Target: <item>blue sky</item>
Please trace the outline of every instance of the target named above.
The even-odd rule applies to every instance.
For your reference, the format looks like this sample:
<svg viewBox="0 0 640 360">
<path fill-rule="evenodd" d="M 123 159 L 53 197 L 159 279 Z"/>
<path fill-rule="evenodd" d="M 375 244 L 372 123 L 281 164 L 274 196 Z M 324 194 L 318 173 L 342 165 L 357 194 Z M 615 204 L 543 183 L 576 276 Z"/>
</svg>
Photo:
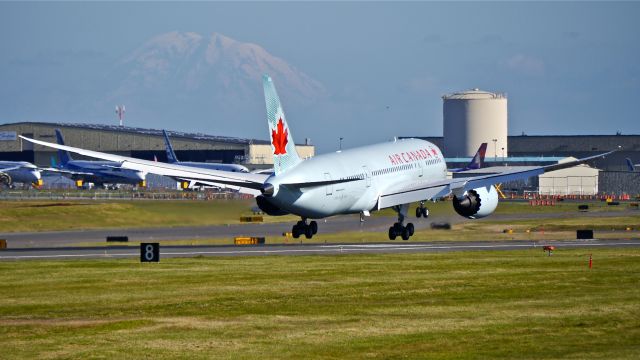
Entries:
<svg viewBox="0 0 640 360">
<path fill-rule="evenodd" d="M 175 2 L 99 3 L 0 3 L 0 10 L 0 123 L 23 121 L 53 121 L 115 123 L 115 115 L 101 107 L 85 106 L 105 96 L 107 84 L 118 80 L 106 76 L 122 59 L 154 36 L 172 31 L 191 31 L 205 35 L 217 32 L 239 41 L 256 43 L 321 83 L 327 91 L 327 97 L 310 105 L 282 99 L 297 143 L 310 136 L 322 152 L 335 149 L 338 137 L 343 135 L 345 148 L 388 139 L 393 136 L 438 136 L 442 134 L 442 94 L 475 87 L 509 94 L 509 134 L 589 134 L 640 133 L 637 105 L 640 94 L 640 2 L 506 3 L 502 2 L 438 3 L 321 2 L 307 3 L 270 2 L 248 3 L 179 3 Z M 201 108 L 182 109 L 185 118 L 178 126 L 173 119 L 151 109 L 128 113 L 129 125 L 245 137 L 268 138 L 263 114 L 250 105 L 245 110 L 234 109 L 239 121 L 211 123 Z M 172 94 L 167 91 L 159 101 L 172 102 Z"/>
</svg>

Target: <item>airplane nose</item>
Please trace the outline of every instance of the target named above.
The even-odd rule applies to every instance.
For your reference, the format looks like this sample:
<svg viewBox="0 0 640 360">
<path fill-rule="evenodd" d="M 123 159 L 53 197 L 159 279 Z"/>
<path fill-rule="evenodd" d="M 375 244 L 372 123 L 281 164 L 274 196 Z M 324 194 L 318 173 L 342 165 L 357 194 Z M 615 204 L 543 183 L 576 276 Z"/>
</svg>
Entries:
<svg viewBox="0 0 640 360">
<path fill-rule="evenodd" d="M 34 170 L 30 172 L 36 180 L 36 181 L 41 179 L 41 175 L 40 171 Z"/>
</svg>

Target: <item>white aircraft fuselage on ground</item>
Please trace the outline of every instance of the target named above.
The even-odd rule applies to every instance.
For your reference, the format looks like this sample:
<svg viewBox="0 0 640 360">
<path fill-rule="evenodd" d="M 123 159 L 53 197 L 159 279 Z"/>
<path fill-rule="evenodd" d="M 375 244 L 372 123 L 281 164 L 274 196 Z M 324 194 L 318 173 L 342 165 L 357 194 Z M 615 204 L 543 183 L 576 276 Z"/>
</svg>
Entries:
<svg viewBox="0 0 640 360">
<path fill-rule="evenodd" d="M 446 164 L 438 147 L 427 141 L 416 139 L 404 139 L 396 141 L 366 146 L 327 154 L 307 159 L 296 166 L 277 176 L 273 175 L 266 181 L 267 186 L 274 186 L 270 201 L 282 209 L 294 214 L 313 219 L 323 218 L 337 214 L 354 213 L 376 210 L 379 195 L 402 184 L 409 188 L 426 184 L 435 180 L 445 180 L 447 175 Z M 354 181 L 340 182 L 323 186 L 306 188 L 286 186 L 292 183 L 314 182 L 354 179 Z"/>
</svg>

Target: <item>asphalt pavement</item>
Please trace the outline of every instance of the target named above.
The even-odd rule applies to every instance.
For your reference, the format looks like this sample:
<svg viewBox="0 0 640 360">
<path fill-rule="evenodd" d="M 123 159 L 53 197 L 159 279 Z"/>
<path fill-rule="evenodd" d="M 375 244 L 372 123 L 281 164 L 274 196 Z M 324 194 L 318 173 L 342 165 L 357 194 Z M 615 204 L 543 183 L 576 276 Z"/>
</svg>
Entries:
<svg viewBox="0 0 640 360">
<path fill-rule="evenodd" d="M 81 243 L 104 243 L 107 236 L 128 236 L 130 242 L 156 242 L 213 238 L 232 238 L 238 236 L 259 236 L 266 237 L 281 236 L 285 232 L 291 232 L 292 222 L 282 223 L 256 223 L 224 225 L 153 228 L 138 228 L 83 230 L 43 232 L 0 233 L 0 239 L 6 239 L 8 249 L 25 248 L 60 247 L 76 246 Z M 546 214 L 495 214 L 487 218 L 475 220 L 469 220 L 457 215 L 443 215 L 433 214 L 427 219 L 410 216 L 407 221 L 413 223 L 418 230 L 428 228 L 434 223 L 446 222 L 452 224 L 469 221 L 503 221 L 554 217 L 559 218 L 582 217 L 587 219 L 592 217 L 627 216 L 639 216 L 640 212 L 636 210 L 624 210 L 626 211 Z M 358 214 L 332 217 L 318 221 L 319 233 L 325 234 L 352 231 L 380 232 L 380 240 L 386 240 L 388 228 L 396 221 L 396 217 L 386 216 L 371 216 L 361 223 Z"/>
<path fill-rule="evenodd" d="M 539 249 L 544 256 L 543 246 L 548 245 L 555 246 L 557 253 L 565 249 L 580 248 L 590 249 L 603 248 L 621 248 L 640 247 L 640 240 L 596 240 L 554 241 L 537 242 L 525 241 L 484 241 L 462 242 L 419 242 L 402 241 L 379 243 L 353 244 L 292 244 L 237 246 L 225 245 L 203 246 L 160 246 L 160 262 L 164 258 L 205 256 L 209 257 L 218 256 L 258 256 L 279 255 L 283 256 L 302 255 L 339 255 L 373 253 L 430 253 L 460 251 L 509 250 Z M 0 252 L 0 261 L 23 260 L 81 259 L 120 258 L 140 258 L 141 254 L 140 247 L 111 246 L 107 247 L 81 247 L 7 249 Z"/>
</svg>

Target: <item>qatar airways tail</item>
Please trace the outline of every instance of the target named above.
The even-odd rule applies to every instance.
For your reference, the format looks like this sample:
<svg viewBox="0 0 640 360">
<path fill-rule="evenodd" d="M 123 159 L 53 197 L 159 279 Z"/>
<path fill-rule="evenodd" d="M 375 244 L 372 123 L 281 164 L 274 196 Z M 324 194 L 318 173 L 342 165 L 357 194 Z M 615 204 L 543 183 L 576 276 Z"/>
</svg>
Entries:
<svg viewBox="0 0 640 360">
<path fill-rule="evenodd" d="M 361 217 L 369 216 L 371 212 L 387 208 L 393 209 L 398 214 L 397 221 L 388 229 L 388 239 L 395 240 L 398 236 L 407 241 L 414 233 L 414 224 L 407 222 L 409 205 L 420 202 L 416 216 L 425 216 L 424 201 L 451 195 L 454 211 L 465 218 L 476 219 L 491 215 L 498 205 L 498 195 L 493 184 L 536 176 L 549 171 L 567 168 L 610 154 L 610 152 L 560 164 L 536 167 L 521 167 L 500 172 L 469 177 L 447 179 L 447 167 L 440 149 L 432 143 L 419 139 L 406 139 L 376 144 L 325 154 L 302 160 L 296 152 L 290 125 L 287 121 L 272 79 L 266 74 L 263 81 L 268 126 L 274 165 L 274 174 L 234 173 L 210 169 L 203 169 L 181 164 L 165 164 L 54 144 L 21 136 L 25 140 L 38 144 L 120 163 L 123 167 L 206 184 L 222 184 L 236 186 L 243 192 L 256 196 L 257 205 L 266 213 L 274 216 L 292 214 L 302 218 L 292 228 L 292 236 L 311 238 L 318 232 L 318 223 L 314 220 L 336 215 L 359 213 Z"/>
</svg>

